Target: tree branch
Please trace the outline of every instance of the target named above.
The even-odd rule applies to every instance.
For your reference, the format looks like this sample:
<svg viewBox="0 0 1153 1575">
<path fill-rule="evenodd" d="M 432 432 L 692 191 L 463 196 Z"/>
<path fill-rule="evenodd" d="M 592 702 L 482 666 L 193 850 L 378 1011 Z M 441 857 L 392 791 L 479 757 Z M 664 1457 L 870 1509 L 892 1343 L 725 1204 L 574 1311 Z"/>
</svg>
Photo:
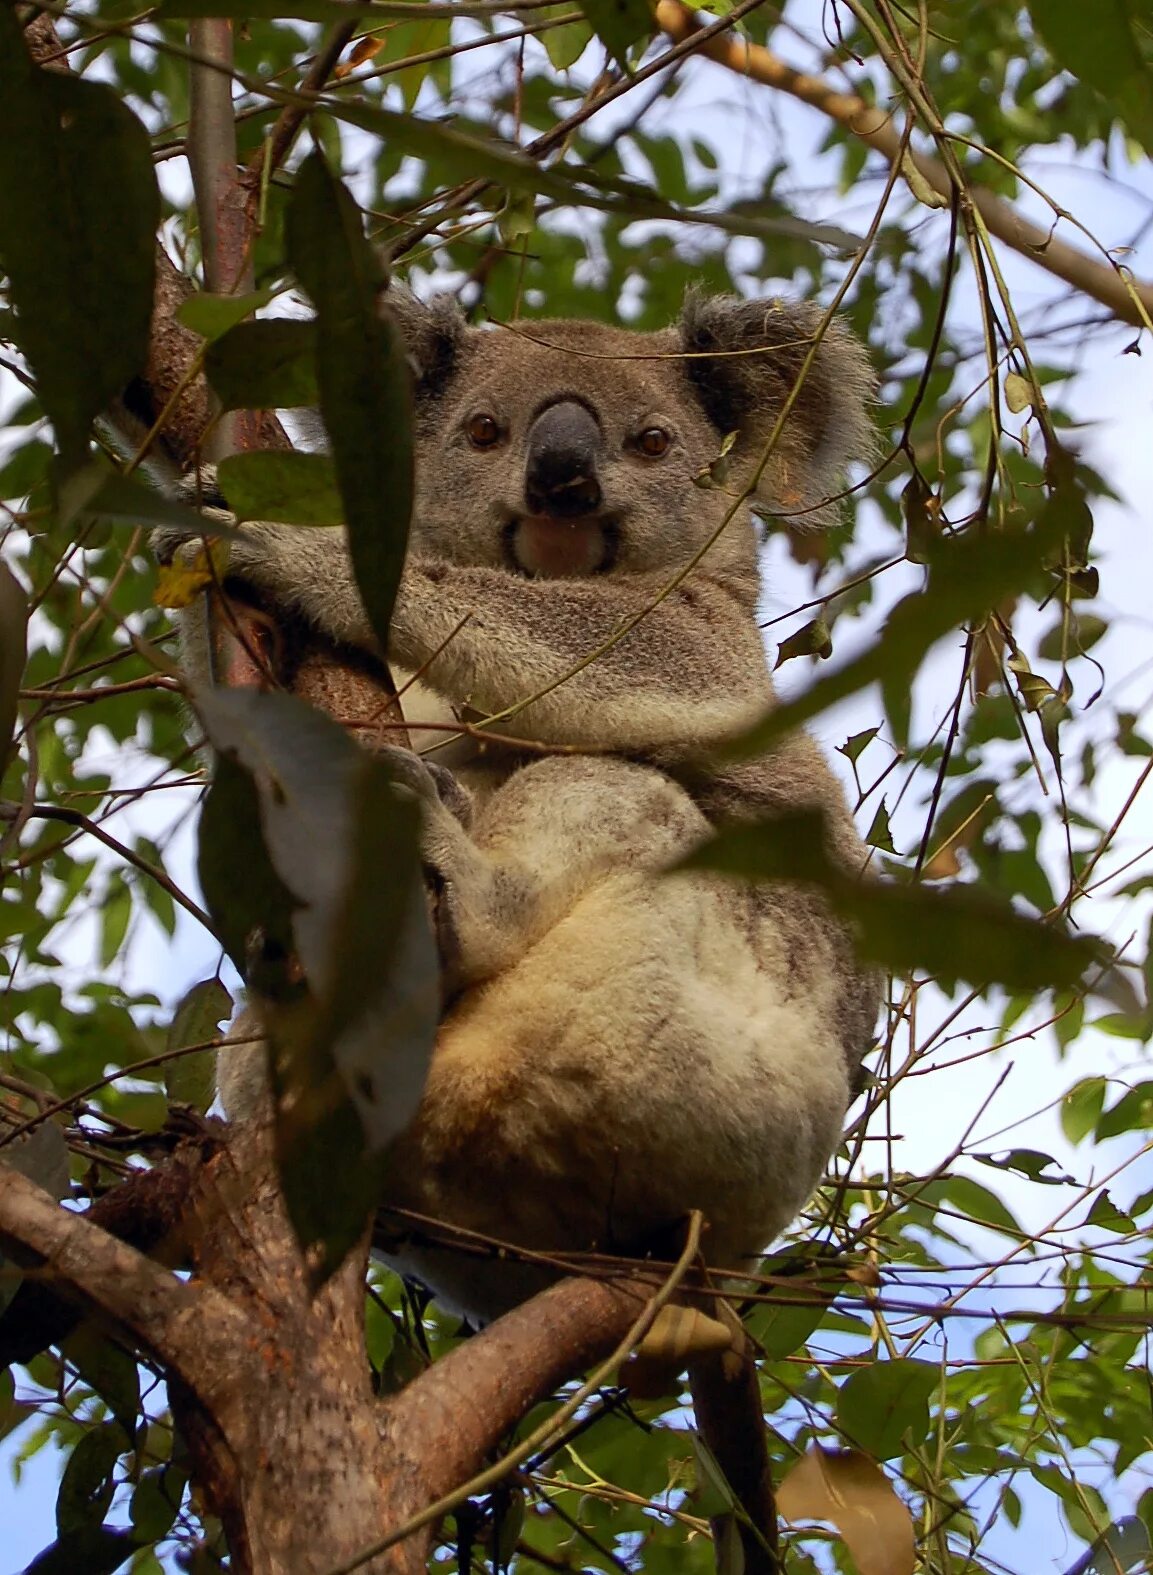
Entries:
<svg viewBox="0 0 1153 1575">
<path fill-rule="evenodd" d="M 216 1145 L 212 1137 L 202 1137 L 181 1143 L 171 1156 L 146 1171 L 136 1172 L 96 1200 L 82 1216 L 72 1216 L 108 1232 L 111 1236 L 153 1259 L 173 1264 L 179 1253 L 186 1213 L 201 1165 Z M 78 1321 L 75 1299 L 63 1293 L 51 1279 L 26 1276 L 0 1319 L 0 1369 L 14 1362 L 25 1363 L 41 1351 L 64 1340 Z"/>
<path fill-rule="evenodd" d="M 206 1350 L 226 1351 L 244 1338 L 244 1321 L 222 1296 L 208 1287 L 186 1283 L 82 1215 L 59 1206 L 45 1190 L 6 1164 L 0 1164 L 0 1248 L 21 1267 L 40 1275 L 63 1294 L 89 1312 L 104 1316 L 159 1362 L 175 1370 L 196 1396 L 211 1406 L 213 1367 L 203 1359 Z"/>
<path fill-rule="evenodd" d="M 1148 328 L 1153 312 L 1153 284 L 1130 279 L 1118 265 L 1099 261 L 1027 219 L 1009 203 L 982 186 L 967 186 L 965 194 L 980 214 L 990 233 L 1043 269 L 1105 305 L 1119 320 Z M 821 78 L 794 69 L 769 49 L 727 36 L 713 36 L 701 41 L 699 52 L 740 75 L 786 93 L 823 113 L 891 162 L 901 158 L 902 139 L 891 114 L 856 95 L 838 91 Z M 682 0 L 658 0 L 656 14 L 659 25 L 675 40 L 682 43 L 705 31 L 706 26 Z M 910 150 L 905 155 L 928 186 L 947 201 L 953 198 L 953 183 L 942 160 Z M 1055 209 L 1054 222 L 1068 214 Z"/>
</svg>

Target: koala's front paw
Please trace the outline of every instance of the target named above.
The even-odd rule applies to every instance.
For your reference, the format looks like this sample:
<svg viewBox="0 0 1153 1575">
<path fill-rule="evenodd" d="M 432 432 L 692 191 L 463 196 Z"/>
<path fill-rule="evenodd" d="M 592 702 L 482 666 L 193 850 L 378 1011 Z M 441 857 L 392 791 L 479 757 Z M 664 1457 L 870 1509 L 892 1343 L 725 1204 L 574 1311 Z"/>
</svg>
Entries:
<svg viewBox="0 0 1153 1575">
<path fill-rule="evenodd" d="M 374 750 L 374 754 L 384 762 L 402 788 L 431 807 L 446 811 L 466 830 L 472 818 L 472 798 L 447 768 L 426 760 L 409 750 L 394 745 L 385 745 Z"/>
</svg>

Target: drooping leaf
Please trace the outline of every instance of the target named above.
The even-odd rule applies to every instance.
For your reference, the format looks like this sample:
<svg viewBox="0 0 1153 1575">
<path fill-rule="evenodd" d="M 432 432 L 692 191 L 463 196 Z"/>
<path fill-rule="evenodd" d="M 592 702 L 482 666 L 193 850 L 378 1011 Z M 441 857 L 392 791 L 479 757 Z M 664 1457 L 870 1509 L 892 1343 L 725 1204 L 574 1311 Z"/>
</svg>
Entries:
<svg viewBox="0 0 1153 1575">
<path fill-rule="evenodd" d="M 174 1050 L 204 1043 L 217 1037 L 220 1024 L 230 1015 L 234 999 L 217 977 L 194 984 L 177 1006 L 166 1037 L 165 1050 Z M 171 1100 L 188 1104 L 202 1113 L 207 1111 L 215 1095 L 215 1051 L 204 1048 L 165 1062 L 164 1074 L 166 1091 Z"/>
<path fill-rule="evenodd" d="M 242 976 L 249 977 L 255 956 L 269 969 L 271 958 L 287 959 L 293 947 L 292 914 L 297 901 L 274 867 L 264 843 L 257 791 L 249 772 L 226 754 L 218 757 L 202 810 L 198 843 L 198 877 L 221 943 Z M 266 975 L 262 984 L 266 992 L 271 987 Z"/>
<path fill-rule="evenodd" d="M 1153 1129 L 1153 1082 L 1145 1080 L 1138 1083 L 1127 1091 L 1101 1115 L 1096 1124 L 1096 1138 L 1098 1142 L 1132 1131 L 1146 1132 Z"/>
<path fill-rule="evenodd" d="M 879 1461 L 901 1454 L 908 1445 L 916 1446 L 924 1441 L 929 1427 L 928 1400 L 940 1384 L 940 1371 L 934 1364 L 908 1359 L 875 1362 L 854 1372 L 839 1389 L 837 1401 L 837 1422 L 849 1440 Z"/>
<path fill-rule="evenodd" d="M 172 499 L 129 476 L 121 475 L 99 462 L 93 462 L 82 466 L 61 479 L 58 488 L 57 511 L 62 523 L 104 521 L 114 525 L 138 525 L 174 528 L 186 534 L 228 539 L 236 537 L 236 530 L 226 523 Z"/>
<path fill-rule="evenodd" d="M 45 1189 L 58 1201 L 68 1195 L 70 1188 L 70 1172 L 69 1153 L 63 1131 L 55 1121 L 43 1120 L 26 1132 L 13 1138 L 0 1147 L 0 1167 L 7 1164 Z M 22 1271 L 0 1255 L 0 1314 L 12 1302 L 24 1278 Z"/>
<path fill-rule="evenodd" d="M 1009 904 L 968 886 L 932 887 L 855 879 L 830 861 L 825 851 L 823 819 L 815 812 L 802 812 L 770 821 L 728 828 L 695 850 L 678 868 L 715 870 L 747 880 L 798 881 L 818 885 L 834 908 L 852 927 L 861 956 L 902 974 L 919 969 L 946 983 L 963 979 L 975 985 L 1002 984 L 1014 990 L 1065 989 L 1077 984 L 1099 959 L 1099 943 L 1019 914 Z"/>
<path fill-rule="evenodd" d="M 966 1220 L 998 1231 L 1017 1241 L 1027 1240 L 1027 1234 L 1002 1199 L 995 1193 L 971 1177 L 961 1174 L 954 1174 L 931 1183 L 920 1194 L 924 1199 L 945 1203 Z"/>
<path fill-rule="evenodd" d="M 230 793 L 243 799 L 234 776 L 249 775 L 252 798 L 239 808 L 249 826 L 255 808 L 264 855 L 278 891 L 278 927 L 289 917 L 291 940 L 278 939 L 277 952 L 297 955 L 310 994 L 275 991 L 262 1012 L 271 1043 L 276 1100 L 278 1163 L 289 1212 L 319 1280 L 338 1267 L 378 1196 L 380 1153 L 411 1118 L 420 1099 L 439 1014 L 439 975 L 417 852 L 417 812 L 410 796 L 399 794 L 387 766 L 360 750 L 336 723 L 291 696 L 235 690 L 204 693 L 196 701 L 215 749 L 232 759 Z M 213 854 L 214 876 L 203 885 L 213 913 L 222 894 L 219 846 Z M 248 911 L 240 922 L 246 936 L 261 919 Z"/>
<path fill-rule="evenodd" d="M 915 1538 L 911 1515 L 880 1468 L 865 1455 L 854 1450 L 832 1452 L 813 1445 L 783 1478 L 777 1493 L 778 1510 L 789 1520 L 818 1519 L 833 1522 L 852 1554 L 861 1575 L 913 1575 L 915 1564 Z"/>
<path fill-rule="evenodd" d="M 290 262 L 316 308 L 316 367 L 321 412 L 329 439 L 347 527 L 350 557 L 362 601 L 381 649 L 387 648 L 389 624 L 404 561 L 413 496 L 412 379 L 400 334 L 379 307 L 384 280 L 379 258 L 365 236 L 358 207 L 318 153 L 310 156 L 299 169 L 286 220 L 286 242 Z"/>
<path fill-rule="evenodd" d="M 2 774 L 16 729 L 18 699 L 26 658 L 28 608 L 24 591 L 6 564 L 0 561 L 0 774 Z"/>
<path fill-rule="evenodd" d="M 133 1490 L 129 1511 L 135 1538 L 143 1544 L 153 1544 L 165 1537 L 171 1529 L 177 1514 L 186 1479 L 179 1469 L 169 1464 L 150 1468 L 142 1472 Z"/>
<path fill-rule="evenodd" d="M 160 201 L 147 131 L 111 86 L 33 65 L 15 9 L 0 8 L 0 264 L 7 274 L 18 342 L 29 362 L 67 467 L 78 463 L 86 449 L 91 424 L 145 363 L 153 299 L 156 231 L 160 220 Z"/>
<path fill-rule="evenodd" d="M 239 521 L 269 521 L 302 526 L 340 526 L 345 512 L 331 455 L 286 451 L 259 451 L 231 455 L 222 460 L 217 471 L 218 485 Z"/>
<path fill-rule="evenodd" d="M 566 71 L 575 65 L 590 43 L 593 33 L 587 22 L 578 20 L 551 27 L 540 36 L 553 68 L 558 71 Z M 542 22 L 549 13 L 558 17 L 573 14 L 575 8 L 562 2 L 541 15 Z"/>
<path fill-rule="evenodd" d="M 316 378 L 316 324 L 300 319 L 266 319 L 240 322 L 212 342 L 205 356 L 205 372 L 224 409 L 274 409 L 316 405 L 318 397 Z"/>
</svg>

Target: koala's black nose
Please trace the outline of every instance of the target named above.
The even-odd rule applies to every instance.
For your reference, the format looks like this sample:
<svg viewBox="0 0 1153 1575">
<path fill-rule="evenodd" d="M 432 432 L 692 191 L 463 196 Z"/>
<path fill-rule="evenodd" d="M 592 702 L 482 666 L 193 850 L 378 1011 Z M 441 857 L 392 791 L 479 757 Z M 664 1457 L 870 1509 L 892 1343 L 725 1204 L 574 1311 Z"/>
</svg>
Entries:
<svg viewBox="0 0 1153 1575">
<path fill-rule="evenodd" d="M 603 444 L 600 430 L 594 418 L 585 406 L 574 400 L 564 400 L 547 407 L 533 422 L 528 435 L 525 486 L 526 505 L 531 514 L 568 518 L 589 514 L 600 506 L 602 494 L 596 468 Z"/>
</svg>

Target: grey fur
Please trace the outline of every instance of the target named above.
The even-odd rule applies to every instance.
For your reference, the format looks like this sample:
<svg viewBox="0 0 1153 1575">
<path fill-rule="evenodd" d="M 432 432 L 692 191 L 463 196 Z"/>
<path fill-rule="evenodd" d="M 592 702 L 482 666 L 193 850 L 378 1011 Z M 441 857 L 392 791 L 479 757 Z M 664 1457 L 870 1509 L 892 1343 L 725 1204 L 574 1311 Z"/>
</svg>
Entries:
<svg viewBox="0 0 1153 1575">
<path fill-rule="evenodd" d="M 758 582 L 755 522 L 745 501 L 719 527 L 759 462 L 821 316 L 812 306 L 690 297 L 681 325 L 650 335 L 585 322 L 543 321 L 503 330 L 468 329 L 452 305 L 392 295 L 416 371 L 418 479 L 410 555 L 395 611 L 389 661 L 423 680 L 406 700 L 448 719 L 512 711 L 499 730 L 516 738 L 589 752 L 539 756 L 466 742 L 429 758 L 451 764 L 460 795 L 427 780 L 424 856 L 439 878 L 450 999 L 419 1117 L 396 1147 L 386 1201 L 540 1251 L 659 1249 L 691 1207 L 705 1212 L 711 1262 L 746 1267 L 804 1204 L 835 1145 L 877 1010 L 877 988 L 817 894 L 660 872 L 704 838 L 718 819 L 817 804 L 828 813 L 832 848 L 848 867 L 863 856 L 839 787 L 814 743 L 797 735 L 766 759 L 699 781 L 693 763 L 703 750 L 760 716 L 773 698 L 756 612 Z M 871 375 L 862 350 L 841 325 L 827 332 L 757 486 L 755 508 L 826 522 L 848 462 L 868 452 Z M 261 524 L 232 549 L 229 572 L 342 643 L 372 645 L 340 534 Z M 473 1317 L 490 1317 L 532 1290 L 537 1277 L 510 1264 L 403 1245 L 394 1261 Z M 525 456 L 561 439 L 569 445 L 557 464 L 595 471 L 594 517 L 529 515 Z M 700 486 L 729 432 L 737 432 L 726 488 Z M 480 415 L 492 416 L 502 439 L 478 449 L 467 428 Z M 657 427 L 672 437 L 665 453 L 647 457 L 637 439 Z M 700 562 L 670 591 L 668 581 L 719 531 Z M 538 426 L 542 413 L 568 401 L 579 410 Z"/>
</svg>

